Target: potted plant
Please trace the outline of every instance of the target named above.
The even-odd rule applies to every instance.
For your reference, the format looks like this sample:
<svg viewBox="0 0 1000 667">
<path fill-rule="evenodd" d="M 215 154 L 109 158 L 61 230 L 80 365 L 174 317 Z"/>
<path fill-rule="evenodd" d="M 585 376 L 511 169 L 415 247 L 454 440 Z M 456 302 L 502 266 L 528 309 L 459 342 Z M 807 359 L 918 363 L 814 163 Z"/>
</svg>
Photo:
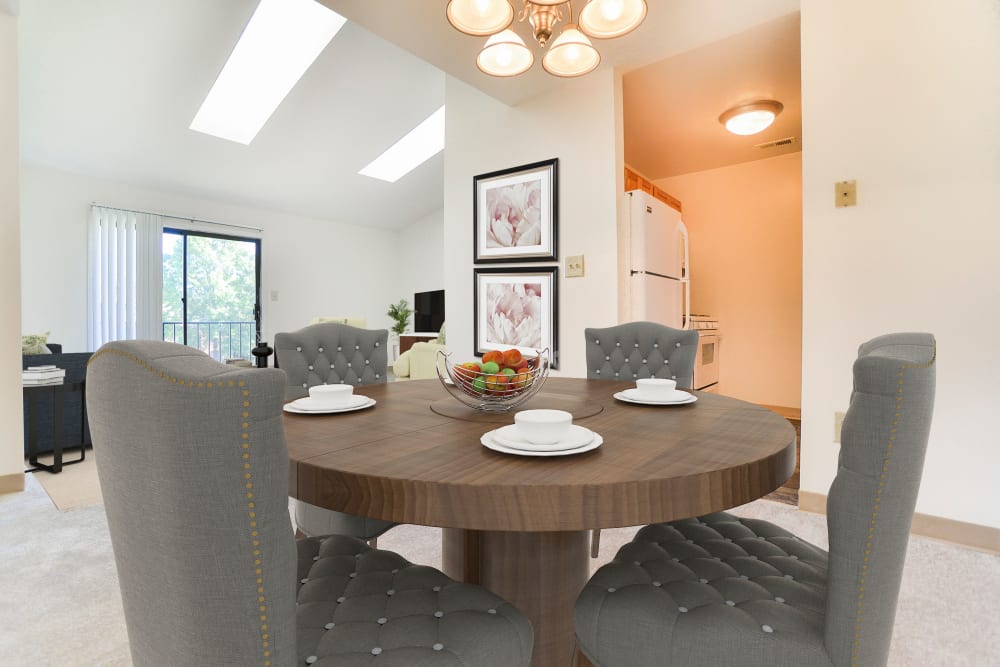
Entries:
<svg viewBox="0 0 1000 667">
<path fill-rule="evenodd" d="M 390 305 L 387 315 L 393 319 L 395 323 L 390 330 L 395 334 L 393 347 L 396 354 L 398 354 L 398 343 L 399 335 L 405 332 L 408 325 L 410 317 L 413 312 L 406 299 L 401 299 L 398 303 Z"/>
</svg>

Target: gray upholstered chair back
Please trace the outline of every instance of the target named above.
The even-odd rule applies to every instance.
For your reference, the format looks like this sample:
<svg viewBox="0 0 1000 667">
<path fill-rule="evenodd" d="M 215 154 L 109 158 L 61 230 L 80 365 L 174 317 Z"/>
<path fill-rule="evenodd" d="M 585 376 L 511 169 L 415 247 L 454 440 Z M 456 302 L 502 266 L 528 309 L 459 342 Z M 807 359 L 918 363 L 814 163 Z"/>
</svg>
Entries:
<svg viewBox="0 0 1000 667">
<path fill-rule="evenodd" d="M 825 636 L 827 650 L 834 665 L 886 665 L 908 539 L 922 472 L 931 421 L 935 390 L 935 340 L 931 334 L 901 333 L 878 337 L 862 345 L 854 367 L 854 385 L 849 408 L 842 426 L 838 472 L 829 492 L 827 506 L 829 541 L 828 593 Z"/>
<path fill-rule="evenodd" d="M 632 322 L 606 328 L 585 328 L 587 373 L 588 379 L 596 379 L 630 381 L 641 378 L 653 377 L 675 379 L 678 387 L 689 388 L 693 387 L 693 371 L 699 336 L 697 331 L 676 329 L 652 322 Z"/>
<path fill-rule="evenodd" d="M 296 555 L 287 501 L 288 458 L 281 419 L 286 377 L 277 369 L 239 369 L 219 363 L 192 347 L 154 341 L 122 341 L 107 344 L 93 355 L 87 373 L 87 403 L 95 451 L 120 584 L 133 662 L 138 665 L 228 664 L 251 665 L 287 665 L 296 663 L 295 589 Z"/>
<path fill-rule="evenodd" d="M 298 398 L 308 395 L 308 388 L 313 385 L 344 383 L 355 385 L 386 383 L 388 331 L 362 329 L 339 323 L 318 323 L 296 331 L 276 334 L 274 347 L 279 367 L 288 374 L 288 388 L 286 399 Z"/>
</svg>

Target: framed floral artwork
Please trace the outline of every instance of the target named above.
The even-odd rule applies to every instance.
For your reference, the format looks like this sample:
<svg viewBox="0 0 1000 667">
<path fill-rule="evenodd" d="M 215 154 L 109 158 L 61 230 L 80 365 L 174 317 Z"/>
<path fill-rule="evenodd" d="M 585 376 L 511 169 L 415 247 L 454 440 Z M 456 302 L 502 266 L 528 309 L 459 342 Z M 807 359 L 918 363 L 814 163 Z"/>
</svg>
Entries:
<svg viewBox="0 0 1000 667">
<path fill-rule="evenodd" d="M 480 356 L 488 350 L 515 347 L 523 353 L 533 354 L 546 348 L 550 351 L 551 368 L 558 368 L 558 266 L 545 267 L 474 268 L 474 333 L 476 354 Z"/>
<path fill-rule="evenodd" d="M 474 263 L 487 263 L 558 260 L 557 241 L 558 213 L 558 158 L 474 176 Z"/>
</svg>

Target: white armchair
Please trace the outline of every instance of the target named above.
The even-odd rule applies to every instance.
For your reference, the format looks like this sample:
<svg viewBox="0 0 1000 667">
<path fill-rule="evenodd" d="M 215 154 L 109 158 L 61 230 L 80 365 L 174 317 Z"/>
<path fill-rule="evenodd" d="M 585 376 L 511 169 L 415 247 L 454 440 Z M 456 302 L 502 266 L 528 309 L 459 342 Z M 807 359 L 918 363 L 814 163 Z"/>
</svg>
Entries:
<svg viewBox="0 0 1000 667">
<path fill-rule="evenodd" d="M 393 371 L 398 380 L 425 379 L 437 378 L 435 365 L 440 363 L 443 372 L 444 368 L 443 362 L 439 361 L 438 351 L 446 349 L 445 345 L 433 342 L 416 342 L 393 363 Z"/>
</svg>

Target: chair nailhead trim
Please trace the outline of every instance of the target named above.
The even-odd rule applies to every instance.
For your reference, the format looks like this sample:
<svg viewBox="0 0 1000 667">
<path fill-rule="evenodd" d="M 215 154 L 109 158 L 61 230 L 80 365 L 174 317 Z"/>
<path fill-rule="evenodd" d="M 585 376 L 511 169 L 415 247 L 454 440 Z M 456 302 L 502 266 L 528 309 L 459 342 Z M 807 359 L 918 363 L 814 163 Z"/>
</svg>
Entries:
<svg viewBox="0 0 1000 667">
<path fill-rule="evenodd" d="M 498 613 L 496 612 L 498 611 L 494 608 L 491 608 L 487 610 L 487 613 L 494 614 Z"/>
<path fill-rule="evenodd" d="M 304 584 L 308 582 L 308 578 L 304 578 L 300 580 L 300 583 Z"/>
<path fill-rule="evenodd" d="M 679 612 L 684 613 L 688 612 L 688 608 L 684 606 L 677 607 Z"/>
<path fill-rule="evenodd" d="M 725 603 L 728 606 L 735 606 L 735 602 L 731 600 L 726 600 Z"/>
<path fill-rule="evenodd" d="M 318 661 L 318 657 L 314 655 L 307 657 L 305 661 L 307 665 L 308 664 L 312 664 Z"/>
<path fill-rule="evenodd" d="M 373 655 L 379 655 L 382 651 L 383 650 L 379 647 L 375 647 L 371 649 L 372 656 Z"/>
<path fill-rule="evenodd" d="M 441 618 L 444 616 L 444 612 L 439 610 L 440 611 L 435 611 L 433 615 L 436 618 Z"/>
<path fill-rule="evenodd" d="M 325 624 L 324 628 L 327 630 L 329 630 L 335 627 L 335 623 L 331 622 L 326 624 Z"/>
<path fill-rule="evenodd" d="M 434 651 L 439 651 L 443 649 L 444 648 L 443 644 L 439 643 L 435 643 L 432 647 Z"/>
<path fill-rule="evenodd" d="M 775 601 L 779 603 L 784 603 L 785 601 L 786 600 L 782 597 L 775 597 Z"/>
<path fill-rule="evenodd" d="M 435 592 L 439 592 L 441 589 L 441 587 L 439 586 L 435 586 L 431 589 Z"/>
<path fill-rule="evenodd" d="M 773 629 L 771 626 L 767 625 L 762 625 L 762 630 L 767 633 L 773 633 Z"/>
<path fill-rule="evenodd" d="M 387 618 L 383 617 L 382 617 L 376 620 L 377 624 L 383 625 L 387 623 Z"/>
</svg>

